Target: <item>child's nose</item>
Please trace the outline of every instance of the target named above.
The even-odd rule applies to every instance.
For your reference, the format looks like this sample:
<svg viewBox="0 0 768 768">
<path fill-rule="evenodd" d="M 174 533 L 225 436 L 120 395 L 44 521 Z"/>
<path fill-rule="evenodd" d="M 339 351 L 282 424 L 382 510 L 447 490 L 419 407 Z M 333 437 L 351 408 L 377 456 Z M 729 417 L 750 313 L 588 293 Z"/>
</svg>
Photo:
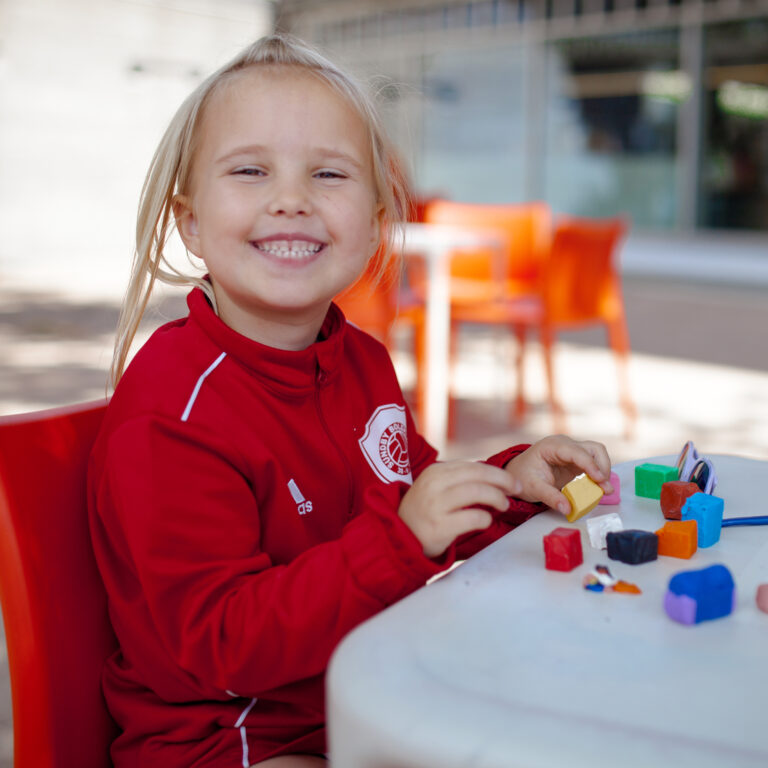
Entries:
<svg viewBox="0 0 768 768">
<path fill-rule="evenodd" d="M 274 215 L 286 215 L 290 216 L 305 215 L 311 213 L 311 204 L 309 191 L 303 181 L 287 179 L 278 182 L 274 185 L 272 198 L 269 204 L 269 212 Z"/>
</svg>

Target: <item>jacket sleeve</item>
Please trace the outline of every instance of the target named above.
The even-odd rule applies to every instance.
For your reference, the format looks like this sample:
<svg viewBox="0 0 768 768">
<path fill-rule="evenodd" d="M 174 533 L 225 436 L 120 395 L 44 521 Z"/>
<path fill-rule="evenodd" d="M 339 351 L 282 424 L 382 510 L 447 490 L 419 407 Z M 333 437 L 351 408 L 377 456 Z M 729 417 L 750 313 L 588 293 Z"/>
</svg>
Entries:
<svg viewBox="0 0 768 768">
<path fill-rule="evenodd" d="M 458 538 L 452 547 L 453 551 L 446 553 L 447 559 L 465 559 L 479 551 L 532 517 L 539 512 L 547 508 L 545 504 L 528 502 L 509 497 L 509 506 L 503 513 L 493 509 L 489 509 L 494 519 L 488 528 Z M 525 451 L 530 446 L 526 444 L 520 444 L 509 448 L 486 459 L 486 463 L 503 468 L 511 459 Z"/>
<path fill-rule="evenodd" d="M 274 565 L 260 546 L 259 507 L 242 467 L 243 461 L 226 441 L 179 422 L 144 416 L 121 425 L 110 437 L 101 472 L 94 487 L 103 568 L 111 601 L 116 593 L 124 604 L 114 607 L 117 631 L 136 632 L 129 624 L 133 615 L 149 616 L 147 632 L 155 634 L 169 656 L 194 682 L 214 692 L 235 691 L 240 695 L 253 696 L 322 673 L 337 642 L 355 626 L 422 585 L 445 566 L 426 559 L 417 540 L 375 489 L 368 492 L 362 513 L 345 526 L 340 538 L 312 547 L 286 565 Z"/>
</svg>

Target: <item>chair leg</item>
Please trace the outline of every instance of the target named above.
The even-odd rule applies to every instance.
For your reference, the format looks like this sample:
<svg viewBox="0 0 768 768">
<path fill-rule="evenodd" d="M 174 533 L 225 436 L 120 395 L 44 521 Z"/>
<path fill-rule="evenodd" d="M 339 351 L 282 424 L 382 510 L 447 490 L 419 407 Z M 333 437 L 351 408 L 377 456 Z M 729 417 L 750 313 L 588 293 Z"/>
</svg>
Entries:
<svg viewBox="0 0 768 768">
<path fill-rule="evenodd" d="M 524 366 L 527 328 L 523 323 L 514 325 L 514 331 L 517 343 L 516 358 L 516 374 L 517 388 L 512 416 L 515 422 L 522 422 L 527 408 L 527 404 L 525 398 L 524 375 Z"/>
<path fill-rule="evenodd" d="M 554 335 L 551 329 L 547 327 L 542 327 L 540 335 L 544 357 L 546 376 L 547 380 L 549 405 L 552 413 L 554 430 L 555 433 L 563 433 L 567 431 L 567 427 L 564 409 L 557 400 L 555 392 L 555 381 L 552 348 L 554 340 Z"/>
<path fill-rule="evenodd" d="M 631 392 L 629 376 L 629 339 L 625 321 L 621 319 L 607 326 L 609 344 L 613 350 L 617 365 L 620 404 L 624 413 L 624 438 L 628 440 L 633 439 L 637 418 L 637 411 L 636 406 L 631 396 Z"/>
</svg>

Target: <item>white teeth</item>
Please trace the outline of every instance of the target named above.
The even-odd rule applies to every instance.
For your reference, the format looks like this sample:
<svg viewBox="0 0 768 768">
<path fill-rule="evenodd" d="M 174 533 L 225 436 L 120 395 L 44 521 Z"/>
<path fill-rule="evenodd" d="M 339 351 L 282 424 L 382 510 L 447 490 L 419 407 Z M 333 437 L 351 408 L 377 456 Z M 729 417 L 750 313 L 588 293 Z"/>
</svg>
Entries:
<svg viewBox="0 0 768 768">
<path fill-rule="evenodd" d="M 321 244 L 297 240 L 290 241 L 284 240 L 274 240 L 276 241 L 257 242 L 256 246 L 261 250 L 268 254 L 282 258 L 298 259 L 307 258 L 318 252 L 322 246 Z"/>
</svg>

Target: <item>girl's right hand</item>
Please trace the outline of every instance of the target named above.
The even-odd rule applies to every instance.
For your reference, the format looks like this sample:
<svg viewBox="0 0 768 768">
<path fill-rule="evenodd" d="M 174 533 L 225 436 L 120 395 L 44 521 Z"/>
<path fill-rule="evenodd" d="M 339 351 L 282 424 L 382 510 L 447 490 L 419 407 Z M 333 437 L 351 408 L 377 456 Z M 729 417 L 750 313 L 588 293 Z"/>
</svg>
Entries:
<svg viewBox="0 0 768 768">
<path fill-rule="evenodd" d="M 425 469 L 402 498 L 398 511 L 399 515 L 423 546 L 424 553 L 429 559 L 441 555 L 457 537 L 468 532 L 487 528 L 492 522 L 491 513 L 476 506 L 481 505 L 505 511 L 509 504 L 508 497 L 519 492 L 519 483 L 507 472 L 497 467 L 480 462 L 457 461 L 434 464 Z"/>
</svg>

